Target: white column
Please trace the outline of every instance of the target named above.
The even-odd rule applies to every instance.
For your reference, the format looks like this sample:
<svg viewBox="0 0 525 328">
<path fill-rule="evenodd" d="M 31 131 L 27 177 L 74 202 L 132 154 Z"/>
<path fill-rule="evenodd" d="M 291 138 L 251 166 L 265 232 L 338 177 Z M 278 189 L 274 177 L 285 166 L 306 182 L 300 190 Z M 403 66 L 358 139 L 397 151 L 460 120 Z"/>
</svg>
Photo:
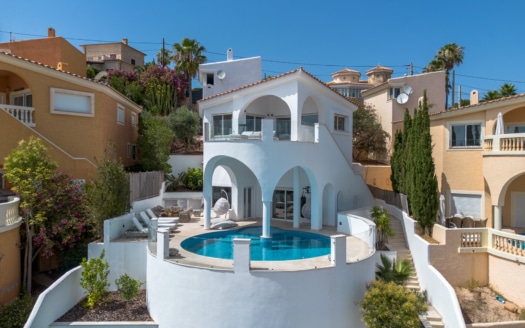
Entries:
<svg viewBox="0 0 525 328">
<path fill-rule="evenodd" d="M 503 229 L 502 228 L 502 206 L 498 205 L 496 206 L 494 206 L 494 216 L 493 221 L 494 229 L 499 230 Z"/>
<path fill-rule="evenodd" d="M 209 195 L 203 195 L 204 207 L 204 229 L 208 230 L 209 228 L 210 230 L 210 226 L 211 206 L 211 196 Z"/>
<path fill-rule="evenodd" d="M 263 229 L 261 237 L 266 238 L 271 238 L 270 231 L 271 209 L 271 202 L 266 200 L 265 202 L 263 199 L 263 221 L 262 225 Z"/>
<path fill-rule="evenodd" d="M 299 228 L 300 224 L 301 205 L 300 200 L 300 196 L 299 175 L 299 169 L 300 168 L 296 167 L 293 170 L 293 209 L 294 207 L 293 216 L 293 228 Z"/>
</svg>

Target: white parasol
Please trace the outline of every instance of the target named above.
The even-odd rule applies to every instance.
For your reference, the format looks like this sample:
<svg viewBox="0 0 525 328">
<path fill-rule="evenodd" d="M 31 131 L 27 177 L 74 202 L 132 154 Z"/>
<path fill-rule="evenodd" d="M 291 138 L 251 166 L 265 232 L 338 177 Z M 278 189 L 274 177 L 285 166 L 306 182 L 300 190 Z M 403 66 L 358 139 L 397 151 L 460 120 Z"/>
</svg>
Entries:
<svg viewBox="0 0 525 328">
<path fill-rule="evenodd" d="M 500 135 L 504 134 L 504 124 L 501 111 L 499 112 L 497 116 L 496 126 L 495 131 L 495 135 Z"/>
<path fill-rule="evenodd" d="M 440 201 L 440 217 L 441 225 L 445 226 L 445 199 L 444 195 L 440 195 L 439 199 Z"/>
</svg>

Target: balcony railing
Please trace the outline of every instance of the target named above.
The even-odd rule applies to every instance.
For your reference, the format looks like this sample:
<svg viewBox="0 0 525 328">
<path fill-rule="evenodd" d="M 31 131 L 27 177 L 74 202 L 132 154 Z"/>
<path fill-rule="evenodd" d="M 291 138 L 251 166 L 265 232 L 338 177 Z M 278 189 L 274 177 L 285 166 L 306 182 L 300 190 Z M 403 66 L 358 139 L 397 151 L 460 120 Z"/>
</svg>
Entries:
<svg viewBox="0 0 525 328">
<path fill-rule="evenodd" d="M 468 253 L 478 249 L 481 251 L 486 251 L 491 254 L 506 258 L 515 259 L 515 256 L 525 257 L 525 236 L 521 235 L 493 229 L 481 228 L 461 228 L 460 238 L 461 238 L 459 246 L 462 253 L 466 252 Z"/>
<path fill-rule="evenodd" d="M 24 124 L 30 127 L 35 127 L 36 125 L 33 120 L 33 114 L 35 110 L 33 107 L 29 107 L 9 105 L 1 104 L 0 107 L 1 108 L 6 112 L 14 117 Z"/>
<path fill-rule="evenodd" d="M 3 227 L 13 225 L 19 221 L 19 211 L 18 213 L 20 199 L 16 197 L 10 197 L 9 201 L 5 203 L 0 203 L 0 228 Z"/>
<path fill-rule="evenodd" d="M 272 121 L 272 125 L 252 126 L 245 124 L 245 122 L 239 122 L 238 127 L 232 126 L 231 120 L 224 120 L 219 124 L 215 124 L 205 123 L 204 130 L 204 140 L 207 142 L 211 141 L 215 142 L 222 141 L 230 141 L 257 140 L 264 139 L 264 135 L 268 140 L 279 141 L 291 141 L 291 135 L 287 132 L 279 133 L 281 132 L 275 130 Z M 319 137 L 318 124 L 312 125 L 299 125 L 297 131 L 297 142 L 318 142 Z"/>
<path fill-rule="evenodd" d="M 486 136 L 484 139 L 484 150 L 487 152 L 525 152 L 525 133 L 519 133 L 515 134 L 507 134 Z"/>
</svg>

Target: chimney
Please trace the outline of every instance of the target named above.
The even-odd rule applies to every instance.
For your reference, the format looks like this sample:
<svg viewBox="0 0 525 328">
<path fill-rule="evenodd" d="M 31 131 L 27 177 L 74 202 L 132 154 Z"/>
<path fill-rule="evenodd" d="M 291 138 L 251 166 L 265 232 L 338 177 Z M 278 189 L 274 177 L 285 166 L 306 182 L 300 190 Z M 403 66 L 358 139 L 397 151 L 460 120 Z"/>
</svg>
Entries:
<svg viewBox="0 0 525 328">
<path fill-rule="evenodd" d="M 55 36 L 55 29 L 51 27 L 49 27 L 48 30 L 48 38 L 56 37 Z"/>
<path fill-rule="evenodd" d="M 123 38 L 122 41 L 122 43 L 127 45 L 128 43 L 128 39 L 127 38 Z"/>
<path fill-rule="evenodd" d="M 477 105 L 479 102 L 479 94 L 477 90 L 472 90 L 470 93 L 470 105 Z"/>
<path fill-rule="evenodd" d="M 57 70 L 63 71 L 66 72 L 70 71 L 69 70 L 69 64 L 65 62 L 58 62 L 57 67 L 56 66 Z"/>
<path fill-rule="evenodd" d="M 227 53 L 227 61 L 232 61 L 233 59 L 233 52 L 232 48 L 228 48 Z"/>
</svg>

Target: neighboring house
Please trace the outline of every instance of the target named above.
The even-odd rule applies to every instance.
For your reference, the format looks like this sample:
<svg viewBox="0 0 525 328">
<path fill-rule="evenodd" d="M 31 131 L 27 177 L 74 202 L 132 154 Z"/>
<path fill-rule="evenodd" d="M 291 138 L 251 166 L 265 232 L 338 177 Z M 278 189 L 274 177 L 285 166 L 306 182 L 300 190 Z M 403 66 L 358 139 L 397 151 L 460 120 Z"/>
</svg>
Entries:
<svg viewBox="0 0 525 328">
<path fill-rule="evenodd" d="M 0 43 L 0 52 L 4 52 L 24 58 L 30 59 L 34 61 L 63 71 L 72 73 L 82 77 L 86 77 L 86 59 L 84 54 L 62 37 L 57 37 L 54 28 L 48 28 L 48 36 L 47 38 L 8 42 L 4 43 Z"/>
<path fill-rule="evenodd" d="M 97 44 L 89 44 L 81 45 L 88 65 L 100 69 L 103 73 L 112 70 L 133 71 L 135 66 L 143 66 L 146 54 L 128 45 L 128 38 L 123 38 L 122 42 L 118 42 Z"/>
<path fill-rule="evenodd" d="M 0 172 L 5 158 L 20 140 L 33 136 L 43 140 L 53 160 L 58 162 L 59 169 L 78 179 L 88 179 L 96 174 L 96 159 L 102 159 L 105 149 L 110 141 L 116 145 L 117 154 L 126 166 L 135 165 L 135 144 L 138 133 L 138 116 L 142 108 L 106 85 L 26 59 L 5 53 L 0 53 Z"/>
<path fill-rule="evenodd" d="M 504 227 L 525 228 L 525 146 L 525 94 L 486 102 L 478 103 L 478 93 L 474 90 L 471 94 L 471 105 L 451 110 L 441 111 L 430 116 L 433 146 L 433 154 L 440 193 L 445 196 L 446 212 L 447 216 L 459 213 L 477 218 L 488 218 L 488 226 L 500 230 Z M 499 112 L 502 114 L 503 134 L 496 134 L 496 124 Z"/>
<path fill-rule="evenodd" d="M 393 70 L 379 65 L 365 72 L 367 75 L 367 80 L 360 80 L 361 74 L 360 72 L 346 68 L 332 74 L 333 80 L 327 83 L 327 85 L 334 89 L 342 95 L 357 100 L 358 104 L 363 104 L 363 100 L 362 92 L 385 82 L 391 77 Z"/>
<path fill-rule="evenodd" d="M 429 106 L 429 113 L 435 113 L 443 110 L 445 106 L 445 71 L 434 72 L 412 75 L 389 79 L 383 83 L 362 92 L 364 104 L 373 107 L 376 111 L 380 119 L 383 130 L 387 132 L 390 136 L 387 146 L 389 150 L 388 157 L 376 158 L 383 161 L 388 161 L 392 150 L 392 140 L 397 129 L 402 129 L 402 124 L 406 107 L 412 116 L 414 111 L 419 105 L 425 90 L 427 93 L 427 99 Z"/>
<path fill-rule="evenodd" d="M 261 57 L 256 57 L 233 60 L 233 51 L 230 47 L 227 51 L 227 58 L 226 62 L 217 62 L 200 64 L 198 77 L 200 82 L 203 87 L 202 94 L 202 98 L 206 98 L 213 95 L 222 93 L 243 86 L 261 81 Z"/>
<path fill-rule="evenodd" d="M 236 217 L 241 219 L 259 217 L 263 218 L 263 236 L 269 236 L 270 221 L 275 219 L 286 220 L 295 227 L 308 219 L 312 230 L 320 230 L 325 226 L 335 226 L 337 212 L 373 205 L 373 199 L 361 176 L 355 174 L 352 168 L 352 113 L 357 109 L 354 104 L 299 67 L 294 71 L 206 98 L 199 102 L 199 112 L 203 119 L 204 143 L 204 198 L 205 228 L 209 228 L 212 203 L 214 173 L 226 171 L 231 182 L 231 207 Z M 228 62 L 224 62 L 224 71 L 228 72 Z"/>
</svg>

